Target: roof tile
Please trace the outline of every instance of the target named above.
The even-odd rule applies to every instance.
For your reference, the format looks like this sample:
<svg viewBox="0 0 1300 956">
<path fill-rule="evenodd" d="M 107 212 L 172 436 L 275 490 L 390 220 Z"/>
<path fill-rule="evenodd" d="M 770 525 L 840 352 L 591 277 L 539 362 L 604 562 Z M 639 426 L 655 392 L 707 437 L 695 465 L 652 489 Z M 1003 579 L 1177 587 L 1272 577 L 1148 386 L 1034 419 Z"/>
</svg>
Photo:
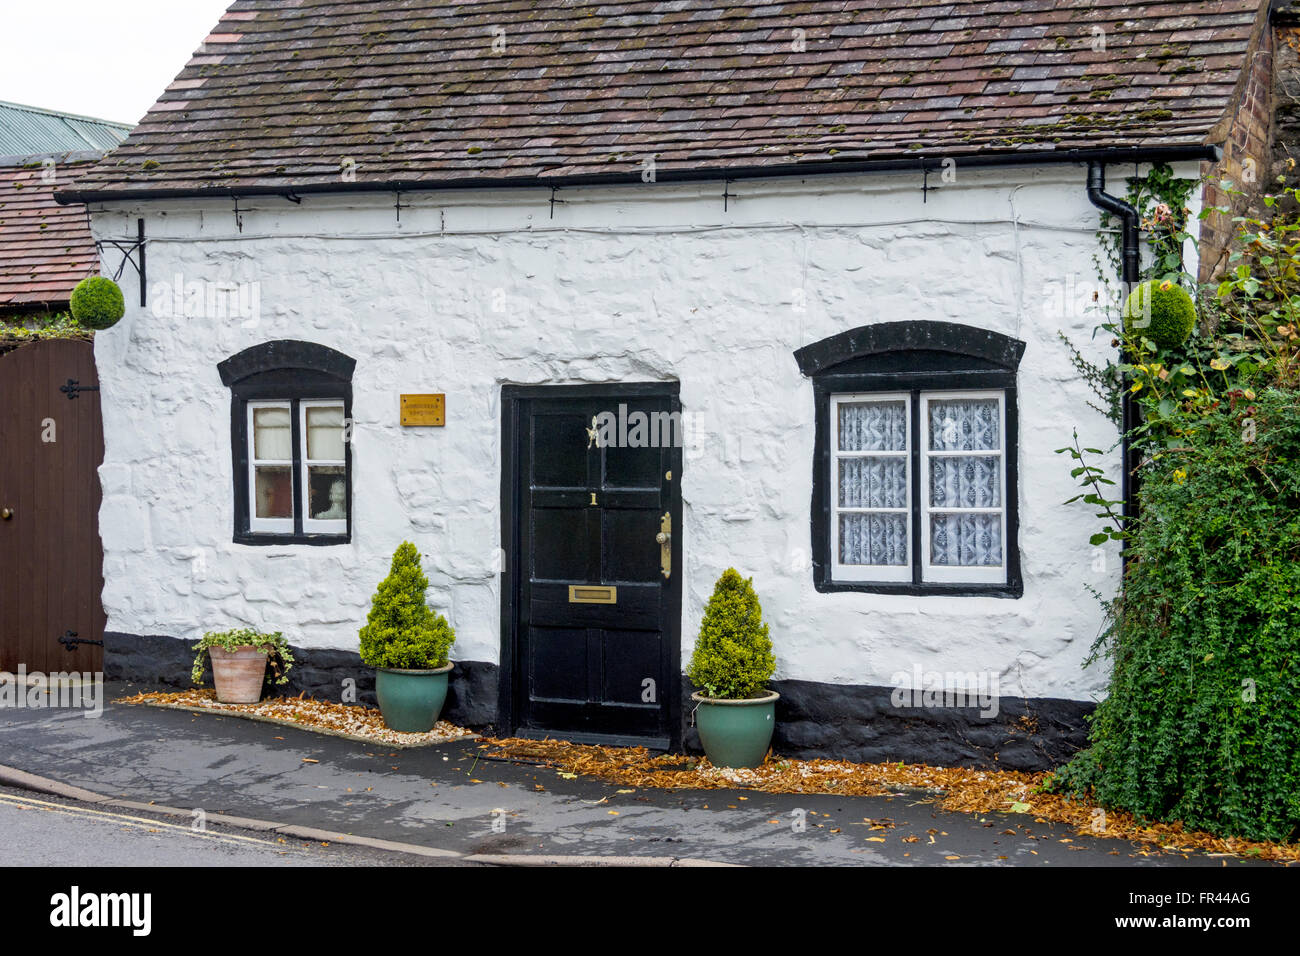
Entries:
<svg viewBox="0 0 1300 956">
<path fill-rule="evenodd" d="M 89 164 L 61 163 L 52 168 L 41 165 L 0 166 L 0 309 L 28 306 L 61 307 L 66 304 L 72 290 L 81 279 L 99 273 L 100 261 L 90 232 L 85 207 L 58 205 L 52 196 L 56 188 L 67 185 L 66 179 L 89 168 Z M 45 182 L 52 173 L 58 179 Z"/>
<path fill-rule="evenodd" d="M 652 0 L 595 6 L 564 0 L 541 7 L 512 0 L 293 0 L 237 0 L 170 89 L 125 143 L 78 184 L 95 195 L 133 191 L 295 187 L 339 182 L 342 159 L 355 158 L 357 181 L 414 185 L 610 173 L 610 155 L 661 155 L 660 168 L 774 167 L 799 162 L 1121 146 L 1153 148 L 1204 144 L 1239 97 L 1238 79 L 1264 24 L 1265 0 L 1212 0 L 1139 4 L 1110 0 L 825 0 L 728 6 L 707 0 Z M 1105 49 L 1093 49 L 1096 26 L 1105 29 Z"/>
</svg>

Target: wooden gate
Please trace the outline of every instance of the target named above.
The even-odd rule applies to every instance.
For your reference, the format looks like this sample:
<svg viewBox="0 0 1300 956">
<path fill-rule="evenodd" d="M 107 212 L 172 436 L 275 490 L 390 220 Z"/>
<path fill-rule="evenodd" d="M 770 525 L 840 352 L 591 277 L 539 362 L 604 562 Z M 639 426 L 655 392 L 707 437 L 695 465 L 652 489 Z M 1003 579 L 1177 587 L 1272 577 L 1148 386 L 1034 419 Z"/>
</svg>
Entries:
<svg viewBox="0 0 1300 956">
<path fill-rule="evenodd" d="M 0 670 L 14 672 L 22 665 L 27 672 L 102 671 L 102 646 L 82 642 L 103 640 L 105 617 L 102 606 L 102 547 L 97 526 L 101 492 L 98 470 L 104 453 L 98 382 L 92 343 L 74 340 L 44 340 L 19 347 L 0 356 Z"/>
</svg>

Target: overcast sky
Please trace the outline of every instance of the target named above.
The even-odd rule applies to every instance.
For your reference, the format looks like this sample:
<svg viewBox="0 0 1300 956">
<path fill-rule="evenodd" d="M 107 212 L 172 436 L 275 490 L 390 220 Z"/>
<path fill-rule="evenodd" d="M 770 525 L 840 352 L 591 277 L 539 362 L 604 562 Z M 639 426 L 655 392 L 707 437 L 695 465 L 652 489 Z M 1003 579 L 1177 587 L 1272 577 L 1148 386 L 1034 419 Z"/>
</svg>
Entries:
<svg viewBox="0 0 1300 956">
<path fill-rule="evenodd" d="M 0 100 L 134 124 L 144 115 L 220 19 L 231 0 L 0 0 Z"/>
</svg>

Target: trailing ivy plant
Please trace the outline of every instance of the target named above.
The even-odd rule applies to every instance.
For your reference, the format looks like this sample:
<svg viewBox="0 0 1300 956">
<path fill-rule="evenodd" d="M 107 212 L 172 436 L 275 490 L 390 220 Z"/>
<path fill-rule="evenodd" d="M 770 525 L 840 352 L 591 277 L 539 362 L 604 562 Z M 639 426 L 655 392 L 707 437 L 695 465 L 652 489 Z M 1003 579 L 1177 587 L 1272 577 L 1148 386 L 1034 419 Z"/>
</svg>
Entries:
<svg viewBox="0 0 1300 956">
<path fill-rule="evenodd" d="M 1126 201 L 1137 210 L 1146 254 L 1139 276 L 1140 281 L 1165 280 L 1187 289 L 1194 288 L 1195 278 L 1184 272 L 1183 251 L 1187 243 L 1196 244 L 1196 237 L 1189 232 L 1190 197 L 1200 184 L 1199 180 L 1178 178 L 1168 164 L 1155 164 L 1146 175 L 1127 179 Z M 1117 218 L 1104 211 L 1100 215 L 1097 239 L 1100 251 L 1092 257 L 1100 287 L 1096 296 L 1098 320 L 1094 335 L 1109 335 L 1111 348 L 1119 349 L 1124 336 L 1121 305 L 1131 290 L 1123 289 L 1121 281 L 1122 238 Z M 1057 333 L 1069 352 L 1071 362 L 1080 377 L 1096 395 L 1100 404 L 1087 403 L 1118 427 L 1122 424 L 1121 399 L 1127 370 L 1120 362 L 1111 360 L 1101 364 L 1087 360 L 1064 332 Z"/>
<path fill-rule="evenodd" d="M 1070 361 L 1077 374 L 1092 391 L 1101 404 L 1087 403 L 1090 408 L 1104 415 L 1117 427 L 1122 426 L 1122 411 L 1121 407 L 1122 387 L 1117 364 L 1112 362 L 1101 366 L 1086 359 L 1064 332 L 1058 331 L 1058 337 L 1070 353 Z M 1120 344 L 1117 339 L 1112 341 L 1112 347 L 1116 347 Z"/>
<path fill-rule="evenodd" d="M 1141 278 L 1182 280 L 1186 275 L 1183 260 L 1183 249 L 1188 241 L 1195 242 L 1195 237 L 1187 230 L 1190 214 L 1189 199 L 1201 183 L 1198 179 L 1177 178 L 1169 164 L 1154 164 L 1146 175 L 1130 177 L 1127 181 L 1125 200 L 1137 210 L 1150 261 L 1142 267 Z M 1098 238 L 1102 253 L 1094 258 L 1099 278 L 1106 284 L 1121 274 L 1122 240 L 1116 217 L 1102 210 Z"/>
<path fill-rule="evenodd" d="M 1121 514 L 1123 501 L 1106 497 L 1107 486 L 1115 486 L 1114 480 L 1107 477 L 1104 469 L 1091 463 L 1087 456 L 1101 456 L 1106 453 L 1099 448 L 1081 448 L 1077 428 L 1073 434 L 1072 445 L 1056 450 L 1057 454 L 1069 454 L 1077 464 L 1071 472 L 1071 477 L 1084 487 L 1084 491 L 1067 500 L 1064 504 L 1071 504 L 1077 501 L 1099 508 L 1095 516 L 1105 522 L 1104 528 L 1090 537 L 1090 544 L 1097 547 L 1109 540 L 1122 540 L 1126 537 Z"/>
</svg>

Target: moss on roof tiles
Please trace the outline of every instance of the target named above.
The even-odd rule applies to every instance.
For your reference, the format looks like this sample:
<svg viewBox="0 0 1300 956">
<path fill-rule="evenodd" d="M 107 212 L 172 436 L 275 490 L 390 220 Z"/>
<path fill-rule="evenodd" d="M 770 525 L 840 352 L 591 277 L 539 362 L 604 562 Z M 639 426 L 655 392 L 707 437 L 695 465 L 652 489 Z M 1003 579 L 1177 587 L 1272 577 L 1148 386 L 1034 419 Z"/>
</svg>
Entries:
<svg viewBox="0 0 1300 956">
<path fill-rule="evenodd" d="M 363 155 L 374 178 L 422 180 L 470 175 L 529 175 L 558 163 L 574 173 L 604 165 L 623 150 L 641 155 L 654 143 L 672 143 L 671 154 L 711 165 L 781 163 L 802 156 L 845 152 L 845 138 L 870 144 L 871 155 L 909 154 L 920 141 L 944 145 L 1061 140 L 1054 132 L 1104 147 L 1125 128 L 1145 122 L 1144 141 L 1197 144 L 1231 107 L 1235 82 L 1252 49 L 1245 24 L 1258 8 L 1258 0 L 1225 0 L 1195 15 L 1213 40 L 1170 41 L 1159 7 L 1125 7 L 1126 22 L 1110 27 L 1124 75 L 1089 76 L 1100 64 L 1079 62 L 1097 15 L 1090 0 L 1056 0 L 1049 11 L 990 4 L 962 9 L 964 28 L 958 35 L 932 11 L 881 6 L 872 0 L 806 0 L 781 7 L 693 4 L 682 10 L 560 5 L 544 8 L 520 0 L 486 9 L 401 0 L 313 7 L 310 25 L 300 10 L 272 0 L 243 0 L 257 20 L 222 63 L 187 67 L 181 78 L 209 79 L 200 97 L 183 113 L 153 111 L 123 155 L 162 161 L 149 182 L 180 188 L 217 177 L 228 159 L 287 185 L 319 176 L 343 154 Z M 1116 110 L 1113 92 L 1135 81 L 1166 84 L 1172 75 L 1193 95 L 1162 97 L 1160 110 Z M 500 135 L 490 162 L 466 164 L 456 132 L 484 128 Z M 1057 93 L 1033 96 L 1006 82 L 1013 70 L 1033 64 L 1032 80 L 1057 80 Z M 131 178 L 107 162 L 82 180 L 88 188 L 116 188 Z M 784 144 L 774 149 L 771 135 L 738 136 L 737 118 L 761 116 Z M 910 115 L 942 108 L 947 118 L 937 132 L 920 132 Z M 507 52 L 501 57 L 485 57 L 493 24 L 506 30 Z M 787 49 L 795 24 L 807 30 L 806 50 Z M 1015 123 L 980 106 L 1018 104 Z M 838 80 L 800 88 L 788 81 L 829 76 Z M 993 88 L 964 86 L 972 77 L 1002 80 Z M 415 143 L 425 144 L 418 163 L 409 158 Z M 996 50 L 1008 34 L 1025 38 Z M 837 35 L 836 26 L 866 25 Z"/>
</svg>

